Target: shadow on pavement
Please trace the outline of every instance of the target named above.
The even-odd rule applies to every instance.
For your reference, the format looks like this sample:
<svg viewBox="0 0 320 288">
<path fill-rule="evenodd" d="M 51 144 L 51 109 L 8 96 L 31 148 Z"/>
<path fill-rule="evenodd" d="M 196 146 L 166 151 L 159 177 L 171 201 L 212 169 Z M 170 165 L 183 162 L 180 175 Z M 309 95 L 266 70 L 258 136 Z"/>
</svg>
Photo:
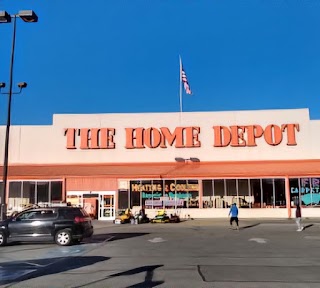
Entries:
<svg viewBox="0 0 320 288">
<path fill-rule="evenodd" d="M 80 245 L 85 244 L 93 244 L 102 243 L 106 241 L 110 241 L 108 242 L 119 240 L 142 236 L 150 234 L 151 233 L 141 233 L 135 232 L 137 233 L 115 233 L 95 234 L 90 238 L 85 238 L 80 244 Z M 5 253 L 15 253 L 23 251 L 29 251 L 43 249 L 54 248 L 58 248 L 56 249 L 62 248 L 62 247 L 55 244 L 54 241 L 41 241 L 35 242 L 37 241 L 34 241 L 30 242 L 11 242 L 6 245 L 8 247 L 15 247 L 18 249 L 11 250 Z M 65 246 L 68 247 L 72 247 L 73 245 L 69 246 Z"/>
<path fill-rule="evenodd" d="M 51 242 L 13 242 L 7 243 L 5 247 L 14 247 L 14 249 L 9 251 L 2 251 L 5 253 L 15 253 L 25 251 L 40 250 L 38 249 L 43 250 L 57 246 L 56 245 L 53 241 Z"/>
<path fill-rule="evenodd" d="M 239 230 L 242 230 L 255 227 L 259 225 L 260 225 L 260 223 L 256 223 L 256 224 L 249 225 L 240 227 Z"/>
<path fill-rule="evenodd" d="M 304 226 L 303 230 L 305 230 L 313 226 L 314 226 L 314 224 L 310 224 L 305 226 Z"/>
<path fill-rule="evenodd" d="M 97 234 L 96 235 L 94 234 L 91 238 L 85 239 L 84 239 L 83 243 L 100 243 L 106 241 L 110 242 L 113 241 L 126 239 L 136 237 L 138 237 L 150 234 L 151 233 L 141 233 L 135 232 L 133 233 L 115 233 Z"/>
<path fill-rule="evenodd" d="M 130 276 L 141 273 L 146 272 L 146 273 L 144 281 L 130 286 L 125 287 L 128 288 L 150 288 L 155 287 L 164 283 L 166 282 L 164 281 L 153 281 L 154 270 L 158 268 L 164 266 L 162 265 L 151 265 L 149 266 L 143 266 L 132 269 L 126 271 L 113 274 L 99 280 L 84 284 L 85 285 L 76 286 L 73 288 L 77 288 L 88 287 L 88 285 L 92 285 L 101 282 L 117 277 L 124 276 Z M 107 286 L 100 286 L 103 287 L 109 287 Z M 103 285 L 102 282 L 101 285 Z"/>
<path fill-rule="evenodd" d="M 0 285 L 14 283 L 23 281 L 48 275 L 57 274 L 70 270 L 92 265 L 98 262 L 106 261 L 110 259 L 109 257 L 97 256 L 77 256 L 75 257 L 70 257 L 66 258 L 64 257 L 50 258 L 31 260 L 21 261 L 13 261 L 9 262 L 1 263 L 0 281 Z"/>
</svg>

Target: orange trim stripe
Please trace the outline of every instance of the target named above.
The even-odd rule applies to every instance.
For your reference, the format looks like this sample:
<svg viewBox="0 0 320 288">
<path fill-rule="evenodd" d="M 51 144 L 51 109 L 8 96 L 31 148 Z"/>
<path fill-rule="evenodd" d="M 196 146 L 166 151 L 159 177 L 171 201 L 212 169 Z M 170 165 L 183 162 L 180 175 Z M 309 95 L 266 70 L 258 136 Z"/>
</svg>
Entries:
<svg viewBox="0 0 320 288">
<path fill-rule="evenodd" d="M 26 164 L 18 164 L 9 166 L 8 173 L 10 179 L 27 178 L 47 178 L 84 177 L 97 177 L 120 178 L 132 179 L 141 178 L 196 178 L 229 178 L 233 177 L 237 178 L 260 177 L 295 177 L 320 176 L 320 158 L 313 160 L 296 160 L 258 161 L 239 161 L 217 162 L 202 162 L 194 163 L 190 162 L 182 163 L 124 163 L 92 164 L 36 164 L 32 165 Z M 0 167 L 0 176 L 2 173 L 2 167 Z"/>
</svg>

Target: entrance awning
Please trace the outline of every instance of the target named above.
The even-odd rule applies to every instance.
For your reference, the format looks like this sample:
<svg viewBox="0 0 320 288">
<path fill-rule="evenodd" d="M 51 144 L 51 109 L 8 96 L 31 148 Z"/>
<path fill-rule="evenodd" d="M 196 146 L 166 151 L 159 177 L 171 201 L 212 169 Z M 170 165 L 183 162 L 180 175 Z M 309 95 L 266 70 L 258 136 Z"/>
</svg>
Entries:
<svg viewBox="0 0 320 288">
<path fill-rule="evenodd" d="M 59 164 L 33 165 L 13 165 L 8 168 L 8 176 L 11 178 L 47 178 L 76 176 L 100 176 L 116 178 L 125 178 L 129 179 L 140 178 L 186 178 L 241 177 L 245 178 L 250 177 L 265 177 L 288 176 L 292 177 L 297 176 L 320 176 L 320 159 L 318 160 L 301 160 L 279 161 L 245 161 L 213 162 L 159 163 L 142 163 L 88 164 L 66 165 Z M 0 172 L 2 176 L 2 166 Z"/>
</svg>

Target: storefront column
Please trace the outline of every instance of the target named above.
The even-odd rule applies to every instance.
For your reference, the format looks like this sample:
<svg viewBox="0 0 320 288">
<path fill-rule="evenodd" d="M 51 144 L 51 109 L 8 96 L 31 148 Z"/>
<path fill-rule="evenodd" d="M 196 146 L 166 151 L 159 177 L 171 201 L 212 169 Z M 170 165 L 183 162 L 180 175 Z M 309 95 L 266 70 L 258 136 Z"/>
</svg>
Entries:
<svg viewBox="0 0 320 288">
<path fill-rule="evenodd" d="M 116 192 L 115 190 L 114 205 L 115 212 L 116 211 L 118 211 L 118 204 L 119 200 L 118 202 L 119 197 L 118 199 L 119 195 L 119 188 Z"/>
<path fill-rule="evenodd" d="M 10 185 L 9 179 L 8 178 L 8 183 L 6 189 L 6 195 L 5 204 L 7 204 L 8 206 L 9 202 L 9 199 Z"/>
<path fill-rule="evenodd" d="M 66 202 L 66 178 L 63 178 L 62 185 L 62 201 L 63 203 Z"/>
<path fill-rule="evenodd" d="M 290 190 L 289 179 L 287 175 L 285 178 L 285 188 L 286 202 L 286 206 L 288 214 L 288 218 L 291 218 L 291 203 Z"/>
<path fill-rule="evenodd" d="M 203 195 L 203 189 L 202 180 L 199 180 L 199 207 L 200 209 L 203 208 L 203 203 L 202 199 Z"/>
</svg>

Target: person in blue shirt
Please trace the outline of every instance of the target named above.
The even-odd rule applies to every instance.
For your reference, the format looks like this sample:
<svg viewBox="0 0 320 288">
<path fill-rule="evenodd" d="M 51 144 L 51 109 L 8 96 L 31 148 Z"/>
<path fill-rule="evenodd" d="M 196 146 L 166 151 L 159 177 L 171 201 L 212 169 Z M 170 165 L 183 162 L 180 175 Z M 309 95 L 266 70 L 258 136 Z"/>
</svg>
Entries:
<svg viewBox="0 0 320 288">
<path fill-rule="evenodd" d="M 239 229 L 238 213 L 238 209 L 236 203 L 233 203 L 230 208 L 229 215 L 230 216 L 231 214 L 230 223 L 231 229 L 232 227 L 233 221 L 235 221 L 237 226 L 238 231 Z"/>
</svg>

